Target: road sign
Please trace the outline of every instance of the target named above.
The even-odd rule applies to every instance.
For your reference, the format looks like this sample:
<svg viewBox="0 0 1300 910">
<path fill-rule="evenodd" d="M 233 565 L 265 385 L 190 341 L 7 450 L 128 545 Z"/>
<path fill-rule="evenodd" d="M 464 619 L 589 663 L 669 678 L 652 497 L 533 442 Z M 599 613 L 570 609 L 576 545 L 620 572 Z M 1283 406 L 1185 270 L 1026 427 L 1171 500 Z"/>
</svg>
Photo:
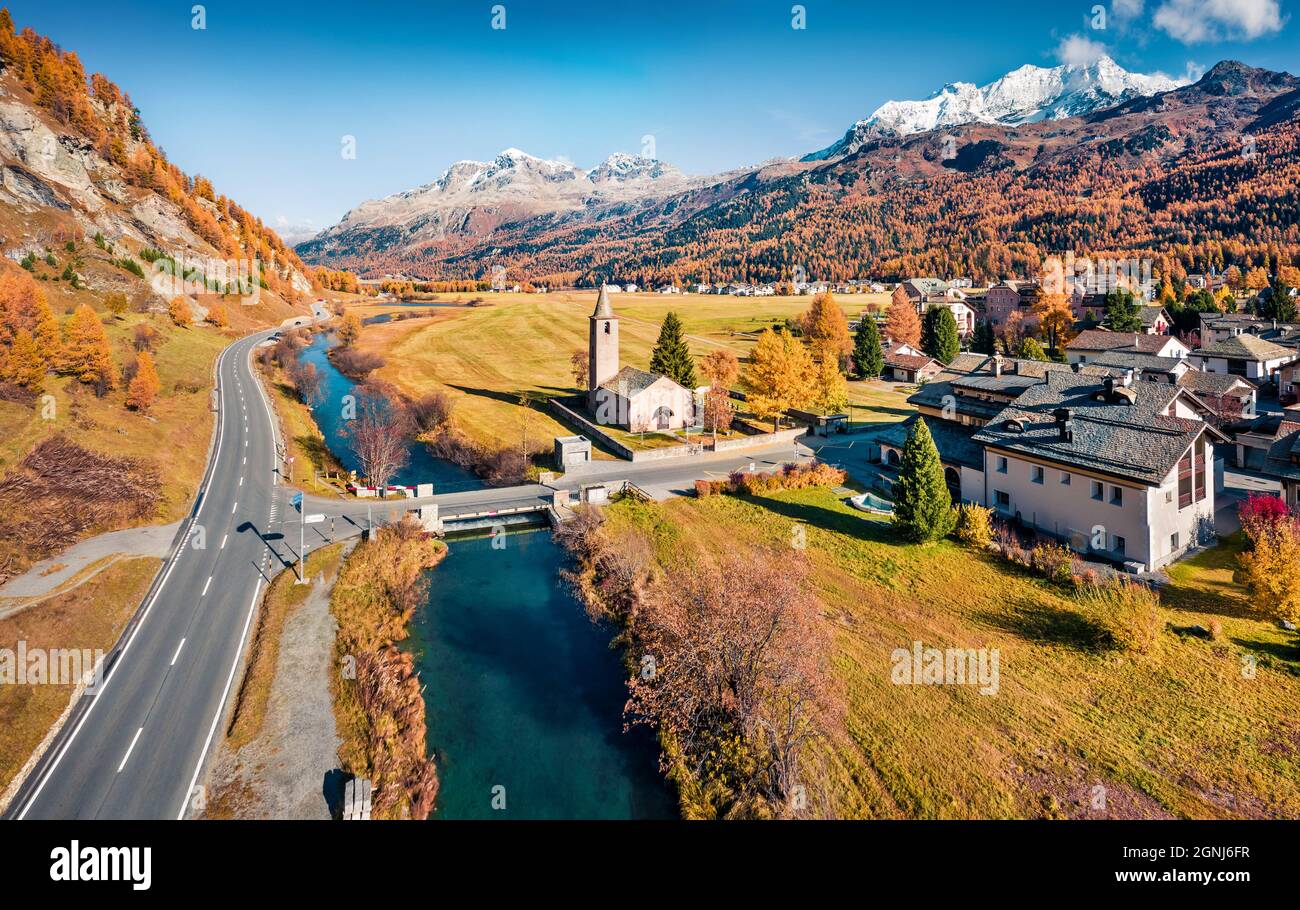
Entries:
<svg viewBox="0 0 1300 910">
<path fill-rule="evenodd" d="M 320 513 L 314 514 L 306 515 L 303 520 L 305 524 L 315 524 L 324 522 L 326 516 Z"/>
<path fill-rule="evenodd" d="M 303 494 L 299 492 L 292 497 L 291 503 L 294 508 L 301 511 L 303 499 Z"/>
</svg>

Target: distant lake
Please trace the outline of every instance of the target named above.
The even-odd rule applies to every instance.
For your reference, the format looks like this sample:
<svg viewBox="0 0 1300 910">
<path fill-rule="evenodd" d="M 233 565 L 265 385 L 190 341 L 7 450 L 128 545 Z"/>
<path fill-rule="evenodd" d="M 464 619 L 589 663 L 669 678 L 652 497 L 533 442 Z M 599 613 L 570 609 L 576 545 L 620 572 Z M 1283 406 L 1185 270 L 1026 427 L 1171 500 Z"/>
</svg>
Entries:
<svg viewBox="0 0 1300 910">
<path fill-rule="evenodd" d="M 498 537 L 499 549 L 487 538 L 451 540 L 448 558 L 432 571 L 429 598 L 411 622 L 411 637 L 401 646 L 414 655 L 425 693 L 428 741 L 437 761 L 441 785 L 434 819 L 649 819 L 678 817 L 672 792 L 657 768 L 657 746 L 650 730 L 640 727 L 622 733 L 626 675 L 618 651 L 608 647 L 613 631 L 590 623 L 581 604 L 559 582 L 558 573 L 568 557 L 546 532 L 536 531 Z M 505 811 L 492 809 L 493 787 L 504 787 Z"/>
</svg>

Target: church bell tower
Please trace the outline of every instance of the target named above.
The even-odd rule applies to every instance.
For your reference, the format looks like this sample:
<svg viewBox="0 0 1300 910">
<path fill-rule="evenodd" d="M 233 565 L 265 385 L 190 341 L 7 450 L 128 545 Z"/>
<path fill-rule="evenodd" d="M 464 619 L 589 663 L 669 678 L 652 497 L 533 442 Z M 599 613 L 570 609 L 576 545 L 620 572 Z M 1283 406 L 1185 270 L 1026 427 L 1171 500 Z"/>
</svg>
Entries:
<svg viewBox="0 0 1300 910">
<path fill-rule="evenodd" d="M 619 350 L 618 319 L 611 308 L 606 287 L 602 284 L 599 293 L 596 307 L 589 319 L 589 361 L 588 382 L 589 400 L 594 403 L 594 392 L 601 384 L 619 372 Z"/>
</svg>

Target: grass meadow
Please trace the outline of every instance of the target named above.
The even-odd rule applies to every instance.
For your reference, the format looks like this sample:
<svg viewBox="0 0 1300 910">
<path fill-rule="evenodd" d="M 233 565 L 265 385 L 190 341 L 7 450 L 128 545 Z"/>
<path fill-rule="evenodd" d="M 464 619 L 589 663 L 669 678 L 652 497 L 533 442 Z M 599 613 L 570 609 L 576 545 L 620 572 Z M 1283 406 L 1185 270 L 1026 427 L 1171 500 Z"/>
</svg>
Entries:
<svg viewBox="0 0 1300 910">
<path fill-rule="evenodd" d="M 1096 650 L 1092 628 L 1074 607 L 1072 593 L 991 557 L 946 541 L 925 548 L 899 542 L 887 521 L 857 513 L 824 488 L 749 497 L 720 496 L 647 505 L 625 501 L 610 510 L 612 530 L 646 534 L 663 569 L 711 552 L 761 546 L 790 547 L 801 524 L 814 583 L 837 637 L 833 673 L 842 681 L 849 707 L 842 731 L 820 748 L 815 764 L 837 815 L 854 818 L 1236 818 L 1300 816 L 1300 652 L 1295 635 L 1249 615 L 1243 591 L 1231 582 L 1232 543 L 1209 551 L 1175 569 L 1160 612 L 1165 627 L 1154 653 L 1143 656 Z M 891 682 L 891 653 L 919 641 L 926 647 L 997 648 L 1001 682 L 993 696 L 963 685 L 897 685 Z M 1171 629 L 1216 620 L 1224 631 L 1215 641 L 1178 634 Z"/>
</svg>

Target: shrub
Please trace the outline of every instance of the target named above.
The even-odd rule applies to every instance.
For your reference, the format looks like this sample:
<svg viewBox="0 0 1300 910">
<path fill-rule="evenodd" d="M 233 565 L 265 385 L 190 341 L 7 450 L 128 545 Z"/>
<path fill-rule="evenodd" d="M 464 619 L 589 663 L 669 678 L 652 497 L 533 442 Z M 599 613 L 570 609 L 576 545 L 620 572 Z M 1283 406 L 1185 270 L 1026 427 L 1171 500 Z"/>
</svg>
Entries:
<svg viewBox="0 0 1300 910">
<path fill-rule="evenodd" d="M 141 265 L 133 259 L 129 257 L 124 257 L 117 260 L 113 260 L 113 264 L 120 268 L 133 274 L 142 279 L 145 277 L 144 271 Z"/>
<path fill-rule="evenodd" d="M 1147 654 L 1156 648 L 1160 628 L 1158 609 L 1159 599 L 1157 594 L 1146 586 L 1121 576 L 1108 584 L 1084 589 L 1077 600 L 1085 616 L 1098 630 L 1098 644 L 1112 649 Z"/>
<path fill-rule="evenodd" d="M 957 538 L 967 545 L 979 549 L 987 549 L 992 542 L 994 534 L 993 523 L 993 513 L 991 509 L 974 503 L 959 506 L 957 522 Z"/>
<path fill-rule="evenodd" d="M 1033 547 L 1029 555 L 1030 566 L 1050 581 L 1063 585 L 1071 584 L 1074 576 L 1074 553 L 1062 545 L 1051 543 L 1040 543 Z"/>
<path fill-rule="evenodd" d="M 808 464 L 797 464 L 787 463 L 773 473 L 735 471 L 730 474 L 727 480 L 714 482 L 711 492 L 753 495 L 778 490 L 825 486 L 838 486 L 844 483 L 846 476 L 845 471 L 820 462 Z"/>
</svg>

